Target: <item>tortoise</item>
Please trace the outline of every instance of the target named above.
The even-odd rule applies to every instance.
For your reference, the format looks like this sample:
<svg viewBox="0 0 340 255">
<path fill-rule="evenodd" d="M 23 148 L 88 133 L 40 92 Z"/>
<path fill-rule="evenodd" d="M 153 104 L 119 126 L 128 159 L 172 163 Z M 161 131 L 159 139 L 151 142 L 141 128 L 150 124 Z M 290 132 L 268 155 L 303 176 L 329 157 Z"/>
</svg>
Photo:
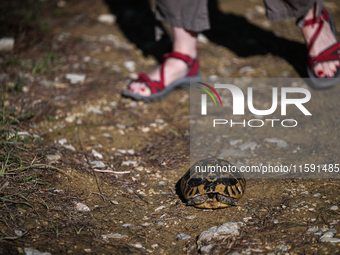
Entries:
<svg viewBox="0 0 340 255">
<path fill-rule="evenodd" d="M 180 180 L 180 186 L 182 194 L 187 201 L 187 205 L 191 205 L 203 209 L 213 209 L 224 208 L 233 205 L 237 205 L 236 201 L 241 198 L 245 191 L 246 182 L 242 175 L 237 171 L 236 167 L 232 165 L 226 160 L 215 158 L 209 158 L 207 159 L 199 160 L 193 165 L 191 167 Z M 220 165 L 220 168 L 216 167 Z"/>
</svg>

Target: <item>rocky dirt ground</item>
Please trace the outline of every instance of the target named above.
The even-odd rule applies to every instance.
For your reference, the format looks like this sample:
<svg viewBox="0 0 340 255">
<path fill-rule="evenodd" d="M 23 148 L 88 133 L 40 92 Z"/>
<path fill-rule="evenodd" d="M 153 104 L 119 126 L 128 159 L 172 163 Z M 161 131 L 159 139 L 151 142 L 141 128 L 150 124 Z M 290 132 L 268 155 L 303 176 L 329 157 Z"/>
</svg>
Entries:
<svg viewBox="0 0 340 255">
<path fill-rule="evenodd" d="M 339 178 L 313 178 L 247 179 L 246 193 L 236 206 L 219 210 L 203 210 L 186 206 L 179 196 L 176 184 L 190 166 L 190 106 L 189 91 L 176 91 L 162 101 L 145 104 L 119 96 L 130 78 L 134 78 L 137 71 L 149 71 L 156 67 L 163 54 L 171 49 L 171 38 L 165 33 L 160 41 L 154 41 L 154 20 L 148 1 L 137 0 L 96 2 L 90 1 L 14 1 L 2 2 L 0 37 L 13 37 L 15 41 L 13 50 L 0 52 L 1 109 L 0 230 L 0 254 L 251 254 L 340 254 Z M 306 49 L 300 32 L 293 20 L 271 23 L 267 21 L 263 4 L 260 0 L 220 1 L 209 0 L 212 29 L 199 37 L 199 51 L 202 76 L 210 79 L 225 78 L 287 78 L 306 77 L 305 64 Z M 264 128 L 256 131 L 250 128 L 229 128 L 223 138 L 220 153 L 236 164 L 339 164 L 339 99 L 340 86 L 321 91 L 311 90 L 313 100 L 306 106 L 314 115 L 307 120 L 297 112 L 289 111 L 289 115 L 300 121 L 299 127 L 293 130 Z M 325 1 L 325 6 L 340 25 L 340 8 L 337 1 Z M 107 23 L 98 20 L 99 15 L 112 13 L 115 18 Z M 262 89 L 262 100 L 270 100 L 271 90 Z M 263 101 L 257 100 L 254 105 L 261 105 Z"/>
</svg>

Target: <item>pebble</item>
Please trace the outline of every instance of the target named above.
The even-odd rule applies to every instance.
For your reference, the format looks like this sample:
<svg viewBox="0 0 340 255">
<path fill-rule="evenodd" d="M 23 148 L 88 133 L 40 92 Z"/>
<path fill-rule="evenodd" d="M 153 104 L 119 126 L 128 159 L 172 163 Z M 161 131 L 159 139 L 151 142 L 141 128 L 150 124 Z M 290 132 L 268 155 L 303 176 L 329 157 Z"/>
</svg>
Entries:
<svg viewBox="0 0 340 255">
<path fill-rule="evenodd" d="M 123 167 L 124 165 L 128 166 L 131 165 L 136 166 L 137 164 L 137 162 L 132 160 L 126 160 L 128 161 L 123 161 L 122 163 Z"/>
<path fill-rule="evenodd" d="M 130 246 L 141 249 L 141 248 L 145 249 L 144 248 L 140 243 L 135 243 L 137 244 L 129 244 Z"/>
<path fill-rule="evenodd" d="M 312 196 L 314 197 L 318 197 L 322 194 L 319 193 L 317 193 Z"/>
<path fill-rule="evenodd" d="M 185 219 L 189 219 L 190 220 L 196 218 L 196 215 L 193 215 L 185 217 Z"/>
<path fill-rule="evenodd" d="M 313 227 L 311 228 L 310 228 L 306 231 L 308 232 L 310 232 L 314 233 L 318 231 L 320 229 Z"/>
<path fill-rule="evenodd" d="M 127 224 L 123 224 L 122 227 L 129 227 L 134 225 L 130 224 L 126 223 Z"/>
<path fill-rule="evenodd" d="M 252 220 L 252 217 L 246 217 L 242 219 L 244 220 L 243 221 L 247 223 L 249 220 Z"/>
<path fill-rule="evenodd" d="M 103 239 L 110 239 L 108 238 L 119 239 L 126 238 L 129 236 L 125 235 L 117 234 L 112 234 L 108 233 L 110 234 L 103 234 L 101 235 Z"/>
<path fill-rule="evenodd" d="M 103 111 L 97 108 L 93 107 L 88 107 L 86 110 L 87 113 L 92 113 L 99 114 L 99 115 L 103 114 Z"/>
<path fill-rule="evenodd" d="M 133 154 L 135 153 L 134 149 L 130 149 L 126 151 L 128 152 L 126 153 Z"/>
<path fill-rule="evenodd" d="M 284 245 L 278 245 L 276 248 L 281 251 L 287 251 L 288 250 L 288 246 Z"/>
<path fill-rule="evenodd" d="M 179 233 L 179 234 L 175 236 L 176 240 L 182 240 L 191 239 L 191 236 L 187 234 L 183 233 Z"/>
<path fill-rule="evenodd" d="M 231 140 L 230 139 L 229 144 L 233 146 L 237 144 L 237 143 L 241 143 L 242 141 L 242 139 L 239 139 L 235 140 Z"/>
<path fill-rule="evenodd" d="M 123 64 L 126 69 L 131 72 L 134 72 L 135 70 L 135 62 L 133 61 L 125 61 Z"/>
<path fill-rule="evenodd" d="M 90 253 L 92 250 L 89 248 L 83 250 L 86 251 L 84 252 Z"/>
<path fill-rule="evenodd" d="M 331 210 L 335 210 L 334 211 L 338 210 L 338 206 L 333 206 L 329 209 Z"/>
<path fill-rule="evenodd" d="M 204 34 L 200 33 L 199 33 L 197 37 L 198 42 L 203 43 L 204 43 L 204 44 L 209 42 L 209 40 Z"/>
<path fill-rule="evenodd" d="M 14 230 L 14 232 L 17 236 L 21 237 L 23 234 L 24 233 L 20 230 Z"/>
<path fill-rule="evenodd" d="M 274 143 L 276 143 L 279 148 L 284 148 L 288 146 L 287 142 L 284 141 L 280 139 L 276 138 L 265 138 L 264 141 Z"/>
<path fill-rule="evenodd" d="M 273 221 L 274 224 L 278 224 L 280 222 L 276 219 L 274 220 Z"/>
<path fill-rule="evenodd" d="M 203 246 L 200 250 L 200 254 L 209 254 L 214 245 L 215 244 L 208 244 L 210 245 Z"/>
<path fill-rule="evenodd" d="M 303 191 L 299 194 L 304 194 L 308 195 L 310 193 L 307 191 Z"/>
<path fill-rule="evenodd" d="M 158 244 L 154 244 L 150 246 L 152 247 L 150 248 L 154 248 L 153 249 L 158 247 Z"/>
<path fill-rule="evenodd" d="M 79 211 L 87 212 L 91 211 L 89 207 L 84 204 L 78 202 L 77 204 L 76 202 L 76 210 Z"/>
<path fill-rule="evenodd" d="M 53 162 L 58 160 L 62 157 L 58 154 L 48 154 L 50 155 L 46 155 L 47 160 L 51 162 Z"/>
<path fill-rule="evenodd" d="M 249 66 L 246 66 L 242 68 L 238 71 L 242 74 L 243 73 L 249 72 L 253 72 L 255 70 L 253 68 Z"/>
<path fill-rule="evenodd" d="M 94 156 L 101 159 L 103 158 L 102 154 L 101 154 L 95 150 L 93 148 L 92 151 L 91 151 Z"/>
<path fill-rule="evenodd" d="M 63 145 L 64 148 L 74 151 L 75 151 L 77 150 L 73 147 L 75 146 L 69 145 Z"/>
<path fill-rule="evenodd" d="M 71 84 L 75 84 L 84 82 L 86 78 L 86 75 L 85 74 L 81 74 L 69 73 L 70 74 L 66 74 L 65 78 L 70 81 Z"/>
<path fill-rule="evenodd" d="M 242 150 L 240 151 L 243 151 L 247 149 L 251 149 L 249 150 L 254 151 L 257 145 L 255 142 L 247 142 L 245 143 L 244 143 L 238 147 Z"/>
<path fill-rule="evenodd" d="M 319 240 L 322 242 L 340 243 L 340 239 L 338 238 L 334 238 L 333 236 L 336 231 L 330 230 L 332 231 L 328 231 L 322 236 L 321 236 Z"/>
<path fill-rule="evenodd" d="M 76 117 L 74 116 L 69 116 L 65 118 L 65 121 L 69 123 L 70 123 L 74 122 Z"/>
<path fill-rule="evenodd" d="M 25 247 L 24 249 L 25 255 L 51 255 L 51 253 L 47 252 L 41 252 L 38 250 L 31 247 Z"/>
<path fill-rule="evenodd" d="M 101 14 L 97 19 L 99 22 L 107 25 L 113 25 L 116 21 L 116 16 L 112 14 Z"/>
<path fill-rule="evenodd" d="M 106 167 L 105 163 L 104 163 L 101 161 L 90 161 L 91 165 L 93 165 L 98 168 L 105 168 Z"/>
<path fill-rule="evenodd" d="M 0 51 L 9 51 L 13 50 L 14 46 L 14 42 L 15 42 L 14 38 L 1 38 L 0 41 Z"/>
<path fill-rule="evenodd" d="M 62 139 L 58 140 L 58 142 L 59 144 L 64 145 L 67 141 L 67 139 L 63 138 L 65 139 Z"/>
<path fill-rule="evenodd" d="M 150 128 L 148 127 L 144 127 L 140 130 L 142 130 L 142 132 L 146 133 L 150 131 Z"/>
<path fill-rule="evenodd" d="M 165 206 L 161 206 L 157 208 L 156 207 L 155 211 L 161 210 L 167 208 Z"/>
<path fill-rule="evenodd" d="M 111 203 L 116 205 L 120 204 L 116 201 L 114 200 L 111 200 Z"/>
<path fill-rule="evenodd" d="M 245 224 L 241 222 L 227 222 L 218 227 L 217 226 L 211 227 L 211 228 L 207 230 L 202 232 L 199 236 L 197 242 L 199 248 L 203 246 L 203 244 L 207 243 L 214 239 L 220 240 L 226 237 L 226 235 L 231 235 L 235 236 L 239 235 L 239 228 Z"/>
</svg>

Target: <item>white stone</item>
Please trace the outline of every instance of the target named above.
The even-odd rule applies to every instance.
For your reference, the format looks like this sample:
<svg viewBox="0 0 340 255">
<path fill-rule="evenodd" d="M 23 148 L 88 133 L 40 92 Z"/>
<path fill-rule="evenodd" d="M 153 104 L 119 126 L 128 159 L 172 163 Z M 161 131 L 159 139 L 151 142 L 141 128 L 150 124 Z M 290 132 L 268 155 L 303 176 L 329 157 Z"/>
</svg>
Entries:
<svg viewBox="0 0 340 255">
<path fill-rule="evenodd" d="M 319 193 L 317 193 L 312 196 L 314 197 L 318 197 L 322 194 Z"/>
<path fill-rule="evenodd" d="M 144 127 L 140 130 L 142 130 L 142 132 L 146 133 L 150 131 L 150 128 L 148 127 Z"/>
<path fill-rule="evenodd" d="M 51 255 L 51 253 L 47 252 L 41 252 L 38 250 L 31 247 L 25 247 L 24 249 L 25 255 Z"/>
<path fill-rule="evenodd" d="M 99 114 L 99 115 L 103 114 L 103 110 L 102 112 L 100 109 L 93 107 L 88 107 L 86 110 L 87 113 L 92 113 Z"/>
<path fill-rule="evenodd" d="M 75 151 L 77 150 L 73 147 L 75 146 L 69 145 L 65 145 L 67 144 L 63 145 L 64 148 L 74 151 Z"/>
<path fill-rule="evenodd" d="M 167 208 L 165 206 L 161 206 L 157 208 L 154 210 L 157 211 Z"/>
<path fill-rule="evenodd" d="M 239 146 L 239 148 L 243 151 L 247 149 L 251 149 L 249 150 L 254 151 L 257 145 L 255 142 L 246 142 Z"/>
<path fill-rule="evenodd" d="M 191 236 L 187 234 L 183 233 L 179 233 L 179 234 L 175 236 L 176 240 L 182 240 L 191 239 Z"/>
<path fill-rule="evenodd" d="M 70 74 L 66 74 L 65 78 L 69 80 L 71 84 L 75 84 L 80 82 L 81 83 L 85 81 L 86 76 L 85 74 L 81 74 L 69 73 Z"/>
<path fill-rule="evenodd" d="M 334 211 L 338 210 L 338 206 L 333 206 L 329 209 L 331 210 L 335 210 Z"/>
<path fill-rule="evenodd" d="M 198 42 L 203 43 L 204 43 L 204 44 L 209 42 L 209 40 L 206 36 L 201 33 L 199 33 L 197 37 Z"/>
<path fill-rule="evenodd" d="M 98 158 L 102 159 L 103 157 L 100 153 L 93 149 L 91 150 L 93 151 L 91 151 L 94 156 Z"/>
<path fill-rule="evenodd" d="M 314 233 L 318 231 L 320 229 L 313 227 L 311 228 L 310 228 L 306 231 L 308 232 L 310 232 Z"/>
<path fill-rule="evenodd" d="M 200 254 L 209 254 L 211 249 L 213 248 L 214 244 L 208 244 L 210 245 L 203 246 L 200 250 Z"/>
<path fill-rule="evenodd" d="M 49 160 L 47 161 L 56 161 L 60 159 L 62 157 L 58 154 L 49 154 L 47 156 L 46 154 L 46 158 Z"/>
<path fill-rule="evenodd" d="M 128 166 L 131 165 L 136 166 L 137 164 L 137 162 L 132 160 L 126 160 L 128 161 L 123 161 L 122 163 L 123 167 L 124 165 Z"/>
<path fill-rule="evenodd" d="M 142 248 L 144 249 L 144 247 L 139 243 L 135 243 L 137 244 L 128 244 L 131 246 L 135 248 L 143 249 Z"/>
<path fill-rule="evenodd" d="M 58 143 L 62 145 L 65 145 L 63 144 L 67 143 L 67 139 L 63 138 L 65 139 L 62 139 L 58 140 Z"/>
<path fill-rule="evenodd" d="M 276 138 L 265 138 L 264 141 L 272 143 L 276 143 L 279 148 L 284 148 L 288 146 L 287 142 L 284 141 L 280 139 Z"/>
<path fill-rule="evenodd" d="M 104 168 L 107 166 L 101 161 L 90 161 L 91 165 L 93 165 L 98 168 Z"/>
<path fill-rule="evenodd" d="M 98 18 L 97 20 L 102 23 L 108 25 L 113 25 L 116 21 L 116 16 L 111 14 L 101 14 Z"/>
<path fill-rule="evenodd" d="M 14 42 L 15 42 L 14 38 L 1 38 L 0 41 L 0 51 L 11 51 L 14 47 Z"/>
<path fill-rule="evenodd" d="M 110 234 L 103 234 L 101 235 L 103 239 L 111 239 L 109 238 L 116 239 L 120 239 L 129 237 L 126 235 L 116 234 L 112 234 L 108 233 Z"/>
<path fill-rule="evenodd" d="M 76 210 L 79 211 L 87 212 L 91 211 L 89 207 L 84 204 L 80 203 L 76 203 Z"/>
<path fill-rule="evenodd" d="M 230 139 L 229 144 L 233 146 L 237 144 L 242 142 L 242 139 L 239 139 L 235 140 L 231 140 Z"/>
<path fill-rule="evenodd" d="M 125 61 L 123 64 L 126 69 L 131 72 L 134 72 L 135 70 L 135 62 L 133 61 Z"/>
<path fill-rule="evenodd" d="M 65 118 L 65 121 L 69 123 L 71 123 L 75 121 L 75 116 L 69 116 Z"/>
</svg>

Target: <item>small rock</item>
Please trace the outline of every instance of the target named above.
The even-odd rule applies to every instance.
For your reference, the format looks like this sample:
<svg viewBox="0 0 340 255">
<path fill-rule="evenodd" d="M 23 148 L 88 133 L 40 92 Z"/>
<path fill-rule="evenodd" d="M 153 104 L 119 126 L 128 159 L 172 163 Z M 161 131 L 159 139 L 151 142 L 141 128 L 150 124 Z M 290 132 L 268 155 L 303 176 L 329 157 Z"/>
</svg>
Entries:
<svg viewBox="0 0 340 255">
<path fill-rule="evenodd" d="M 242 142 L 242 139 L 238 139 L 236 140 L 231 140 L 230 139 L 229 144 L 233 146 L 237 144 L 238 143 Z"/>
<path fill-rule="evenodd" d="M 185 217 L 185 218 L 190 220 L 196 218 L 196 215 L 193 215 L 189 216 Z"/>
<path fill-rule="evenodd" d="M 254 151 L 257 145 L 255 142 L 247 142 L 243 144 L 238 147 L 242 150 L 240 151 L 243 151 L 247 149 L 251 149 L 249 150 Z"/>
<path fill-rule="evenodd" d="M 276 219 L 274 220 L 273 221 L 274 224 L 278 224 L 280 222 Z"/>
<path fill-rule="evenodd" d="M 144 247 L 139 243 L 135 243 L 137 244 L 128 244 L 131 246 L 135 248 L 144 249 Z"/>
<path fill-rule="evenodd" d="M 323 237 L 325 238 L 321 237 L 320 240 L 322 242 L 338 243 L 340 243 L 340 239 L 339 238 L 327 237 Z"/>
<path fill-rule="evenodd" d="M 71 84 L 81 83 L 85 81 L 86 76 L 85 74 L 81 74 L 69 73 L 70 74 L 66 74 L 65 78 L 70 81 Z"/>
<path fill-rule="evenodd" d="M 128 152 L 126 153 L 133 154 L 135 153 L 134 149 L 130 149 L 126 151 Z"/>
<path fill-rule="evenodd" d="M 120 204 L 116 201 L 114 200 L 111 200 L 111 203 L 116 205 Z"/>
<path fill-rule="evenodd" d="M 158 244 L 154 244 L 150 246 L 152 247 L 150 248 L 154 248 L 153 249 L 158 247 Z"/>
<path fill-rule="evenodd" d="M 140 130 L 142 130 L 142 132 L 146 133 L 150 131 L 150 128 L 148 127 L 144 127 Z"/>
<path fill-rule="evenodd" d="M 161 210 L 167 208 L 165 206 L 161 206 L 157 208 L 156 207 L 155 211 Z"/>
<path fill-rule="evenodd" d="M 118 153 L 119 152 L 123 154 L 127 153 L 126 152 L 126 150 L 120 149 L 118 149 Z"/>
<path fill-rule="evenodd" d="M 278 245 L 276 248 L 281 251 L 287 251 L 288 250 L 288 246 L 284 245 Z"/>
<path fill-rule="evenodd" d="M 104 163 L 101 161 L 90 161 L 91 165 L 93 165 L 98 168 L 105 168 L 106 167 L 105 163 Z"/>
<path fill-rule="evenodd" d="M 303 191 L 299 194 L 304 194 L 308 195 L 310 193 L 307 191 Z"/>
<path fill-rule="evenodd" d="M 314 233 L 318 231 L 320 229 L 316 228 L 312 227 L 313 228 L 309 228 L 307 231 L 307 232 L 311 232 Z"/>
<path fill-rule="evenodd" d="M 98 158 L 102 159 L 103 157 L 100 153 L 93 149 L 91 150 L 93 151 L 91 151 L 94 156 Z"/>
<path fill-rule="evenodd" d="M 99 109 L 94 107 L 90 107 L 86 109 L 86 112 L 89 113 L 93 113 L 101 115 L 104 114 L 102 113 L 104 112 Z"/>
<path fill-rule="evenodd" d="M 108 25 L 113 25 L 116 21 L 116 16 L 111 14 L 101 14 L 98 18 L 97 20 L 102 23 Z"/>
<path fill-rule="evenodd" d="M 255 70 L 253 68 L 249 66 L 246 66 L 242 68 L 238 71 L 242 74 L 243 73 L 252 72 Z"/>
<path fill-rule="evenodd" d="M 333 235 L 337 233 L 337 230 L 335 229 L 328 229 L 327 232 L 329 232 L 333 234 Z"/>
<path fill-rule="evenodd" d="M 197 37 L 198 42 L 203 43 L 204 43 L 204 44 L 209 42 L 208 38 L 204 35 L 201 33 L 199 33 Z"/>
<path fill-rule="evenodd" d="M 126 69 L 131 72 L 134 72 L 135 70 L 135 62 L 133 61 L 125 61 L 123 64 Z"/>
<path fill-rule="evenodd" d="M 91 211 L 89 207 L 84 204 L 80 203 L 76 203 L 76 210 L 79 211 L 87 212 Z"/>
<path fill-rule="evenodd" d="M 51 255 L 51 253 L 47 252 L 41 252 L 38 250 L 31 247 L 25 247 L 24 249 L 25 255 Z"/>
<path fill-rule="evenodd" d="M 14 230 L 14 232 L 17 236 L 21 237 L 23 234 L 24 233 L 20 230 Z"/>
<path fill-rule="evenodd" d="M 65 118 L 65 121 L 69 123 L 71 123 L 75 121 L 75 116 L 69 116 Z"/>
<path fill-rule="evenodd" d="M 191 239 L 191 236 L 187 234 L 183 233 L 179 233 L 179 234 L 175 236 L 176 240 L 182 240 Z"/>
<path fill-rule="evenodd" d="M 252 217 L 247 217 L 243 218 L 243 221 L 247 222 L 246 223 L 250 220 L 252 220 Z"/>
<path fill-rule="evenodd" d="M 132 160 L 126 160 L 128 161 L 123 161 L 122 163 L 123 167 L 124 165 L 128 166 L 131 165 L 136 166 L 137 164 L 137 162 Z"/>
<path fill-rule="evenodd" d="M 123 224 L 122 227 L 129 227 L 134 225 L 130 224 L 126 223 L 127 224 Z"/>
<path fill-rule="evenodd" d="M 214 244 L 210 244 L 205 246 L 204 246 L 200 249 L 200 253 L 203 254 L 209 254 L 211 249 L 213 248 Z"/>
<path fill-rule="evenodd" d="M 14 42 L 15 42 L 14 38 L 1 38 L 0 41 L 0 51 L 9 51 L 13 50 L 14 46 Z"/>
<path fill-rule="evenodd" d="M 129 104 L 130 107 L 134 108 L 138 106 L 137 102 L 135 101 L 131 101 Z"/>
<path fill-rule="evenodd" d="M 62 157 L 58 154 L 48 154 L 50 155 L 46 155 L 47 160 L 51 162 L 53 162 L 58 160 Z"/>
<path fill-rule="evenodd" d="M 66 6 L 66 1 L 60 0 L 59 2 L 58 0 L 57 6 L 60 8 L 62 8 Z"/>
<path fill-rule="evenodd" d="M 103 239 L 111 239 L 109 238 L 116 239 L 120 239 L 129 237 L 127 235 L 115 234 L 103 234 L 101 235 Z"/>
<path fill-rule="evenodd" d="M 69 145 L 63 145 L 64 148 L 74 151 L 75 151 L 77 150 L 73 147 L 75 146 Z"/>
<path fill-rule="evenodd" d="M 89 248 L 83 250 L 86 251 L 84 252 L 91 253 L 92 250 Z"/>
<path fill-rule="evenodd" d="M 288 146 L 288 144 L 284 141 L 280 139 L 276 138 L 265 138 L 264 141 L 274 143 L 276 143 L 279 148 L 284 148 Z"/>
<path fill-rule="evenodd" d="M 334 211 L 338 210 L 338 206 L 333 206 L 329 209 L 331 210 L 335 210 Z"/>
<path fill-rule="evenodd" d="M 58 142 L 59 144 L 64 145 L 67 141 L 67 139 L 63 138 L 65 139 L 62 139 L 58 140 Z"/>
<path fill-rule="evenodd" d="M 321 193 L 317 193 L 312 196 L 314 197 L 318 197 L 322 194 Z"/>
</svg>

